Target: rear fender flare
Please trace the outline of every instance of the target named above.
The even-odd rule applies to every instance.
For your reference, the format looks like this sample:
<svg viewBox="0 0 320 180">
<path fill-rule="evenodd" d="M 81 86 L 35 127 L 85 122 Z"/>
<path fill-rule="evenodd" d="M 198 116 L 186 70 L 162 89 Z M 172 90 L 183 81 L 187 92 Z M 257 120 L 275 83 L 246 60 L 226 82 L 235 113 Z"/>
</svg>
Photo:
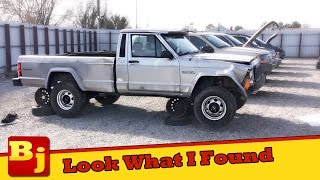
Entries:
<svg viewBox="0 0 320 180">
<path fill-rule="evenodd" d="M 50 69 L 45 80 L 45 88 L 48 88 L 49 84 L 50 77 L 52 73 L 70 73 L 73 77 L 76 82 L 81 90 L 84 91 L 85 91 L 85 88 L 81 79 L 77 72 L 72 68 L 64 67 L 56 67 L 51 69 Z"/>
</svg>

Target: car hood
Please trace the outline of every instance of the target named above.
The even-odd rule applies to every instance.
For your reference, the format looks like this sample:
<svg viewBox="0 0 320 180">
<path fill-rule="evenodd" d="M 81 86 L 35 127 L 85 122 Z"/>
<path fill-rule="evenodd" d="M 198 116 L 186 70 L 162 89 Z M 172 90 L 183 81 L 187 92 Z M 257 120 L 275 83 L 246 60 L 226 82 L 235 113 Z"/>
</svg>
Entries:
<svg viewBox="0 0 320 180">
<path fill-rule="evenodd" d="M 244 47 L 249 47 L 252 42 L 266 29 L 271 25 L 274 24 L 277 26 L 279 26 L 278 23 L 274 22 L 276 21 L 272 21 L 268 23 L 262 27 L 252 36 L 251 37 L 243 46 Z"/>
<path fill-rule="evenodd" d="M 243 55 L 228 54 L 220 53 L 200 53 L 202 54 L 197 54 L 193 56 L 193 58 L 201 60 L 210 60 L 221 61 L 237 63 L 248 64 L 255 58 L 255 56 Z"/>
<path fill-rule="evenodd" d="M 278 36 L 278 32 L 274 33 L 266 42 L 267 44 L 271 44 L 270 43 L 274 38 Z"/>
<path fill-rule="evenodd" d="M 232 54 L 238 54 L 243 55 L 254 56 L 264 54 L 268 54 L 269 52 L 265 50 L 261 49 L 245 47 L 226 47 L 228 48 L 223 48 L 220 52 Z"/>
</svg>

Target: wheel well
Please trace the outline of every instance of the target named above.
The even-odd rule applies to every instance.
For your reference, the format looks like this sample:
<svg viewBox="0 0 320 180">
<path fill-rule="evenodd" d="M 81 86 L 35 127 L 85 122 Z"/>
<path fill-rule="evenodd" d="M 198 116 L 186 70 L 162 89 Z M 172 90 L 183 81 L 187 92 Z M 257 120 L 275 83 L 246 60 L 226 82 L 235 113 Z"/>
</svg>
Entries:
<svg viewBox="0 0 320 180">
<path fill-rule="evenodd" d="M 53 72 L 49 75 L 48 84 L 48 88 L 52 86 L 59 81 L 74 81 L 75 83 L 75 80 L 71 73 L 65 72 Z"/>
<path fill-rule="evenodd" d="M 240 96 L 242 95 L 242 93 L 240 89 L 236 83 L 230 77 L 224 76 L 217 77 L 207 76 L 203 76 L 205 77 L 201 77 L 197 82 L 192 92 L 192 97 L 195 97 L 197 93 L 204 89 L 208 87 L 215 86 L 223 87 L 224 88 L 228 90 L 233 94 L 236 99 Z"/>
</svg>

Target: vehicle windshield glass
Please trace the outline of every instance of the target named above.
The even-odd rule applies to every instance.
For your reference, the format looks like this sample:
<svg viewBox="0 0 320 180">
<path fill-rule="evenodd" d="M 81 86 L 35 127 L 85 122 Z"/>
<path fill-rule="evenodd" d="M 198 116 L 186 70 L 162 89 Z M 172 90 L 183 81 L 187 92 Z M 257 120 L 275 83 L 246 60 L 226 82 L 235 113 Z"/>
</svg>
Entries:
<svg viewBox="0 0 320 180">
<path fill-rule="evenodd" d="M 180 56 L 181 56 L 189 54 L 199 53 L 200 51 L 188 40 L 187 40 L 183 34 L 163 34 L 162 36 L 175 52 Z"/>
<path fill-rule="evenodd" d="M 205 35 L 201 35 L 212 44 L 218 48 L 221 48 L 230 47 L 230 45 L 218 38 L 213 35 L 207 34 L 203 34 Z"/>
<path fill-rule="evenodd" d="M 237 46 L 243 46 L 243 43 L 238 40 L 232 36 L 230 35 L 226 35 L 230 41 L 231 41 Z"/>
</svg>

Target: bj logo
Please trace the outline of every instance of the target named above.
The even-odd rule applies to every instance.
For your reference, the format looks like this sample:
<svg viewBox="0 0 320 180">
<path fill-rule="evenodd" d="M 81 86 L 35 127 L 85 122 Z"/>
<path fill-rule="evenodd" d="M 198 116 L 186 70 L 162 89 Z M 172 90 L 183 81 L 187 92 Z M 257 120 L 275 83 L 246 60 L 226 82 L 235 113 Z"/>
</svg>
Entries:
<svg viewBox="0 0 320 180">
<path fill-rule="evenodd" d="M 50 151 L 49 139 L 46 137 L 15 137 L 13 136 L 8 138 L 8 174 L 11 176 L 49 176 L 50 166 L 50 160 L 49 149 Z"/>
</svg>

